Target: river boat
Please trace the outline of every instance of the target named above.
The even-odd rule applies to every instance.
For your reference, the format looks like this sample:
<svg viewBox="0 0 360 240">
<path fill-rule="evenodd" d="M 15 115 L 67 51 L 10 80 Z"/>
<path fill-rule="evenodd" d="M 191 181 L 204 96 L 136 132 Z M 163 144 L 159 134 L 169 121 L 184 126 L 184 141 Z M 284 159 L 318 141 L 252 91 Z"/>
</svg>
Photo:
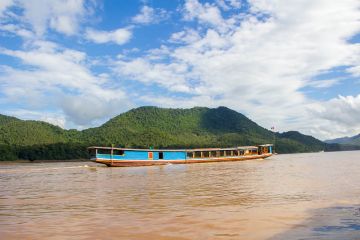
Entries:
<svg viewBox="0 0 360 240">
<path fill-rule="evenodd" d="M 88 148 L 90 155 L 90 160 L 99 163 L 104 164 L 110 167 L 144 166 L 156 165 L 177 164 L 202 163 L 217 162 L 225 162 L 258 159 L 264 159 L 271 156 L 273 153 L 273 144 L 264 144 L 266 145 L 250 146 L 246 146 L 227 148 L 209 148 L 187 149 L 141 149 L 127 148 L 105 147 L 101 147 L 93 146 Z"/>
</svg>

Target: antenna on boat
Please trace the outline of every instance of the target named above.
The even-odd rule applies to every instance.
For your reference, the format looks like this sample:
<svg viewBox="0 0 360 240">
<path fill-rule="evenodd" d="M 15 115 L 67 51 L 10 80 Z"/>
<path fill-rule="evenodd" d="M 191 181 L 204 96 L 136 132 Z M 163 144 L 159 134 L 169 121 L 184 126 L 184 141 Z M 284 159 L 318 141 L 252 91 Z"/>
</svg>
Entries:
<svg viewBox="0 0 360 240">
<path fill-rule="evenodd" d="M 275 127 L 273 126 L 272 125 L 271 129 L 273 133 L 273 151 L 272 151 L 275 155 L 275 146 L 276 140 Z"/>
</svg>

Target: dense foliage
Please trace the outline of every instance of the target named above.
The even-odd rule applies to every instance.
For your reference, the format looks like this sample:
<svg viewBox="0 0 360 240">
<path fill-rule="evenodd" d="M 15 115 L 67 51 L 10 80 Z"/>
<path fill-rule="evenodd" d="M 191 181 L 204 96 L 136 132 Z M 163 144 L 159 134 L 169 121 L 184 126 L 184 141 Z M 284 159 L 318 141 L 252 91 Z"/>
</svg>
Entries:
<svg viewBox="0 0 360 240">
<path fill-rule="evenodd" d="M 345 151 L 360 150 L 360 145 L 345 144 L 341 143 L 342 144 L 336 143 L 330 143 L 325 145 L 325 151 Z"/>
<path fill-rule="evenodd" d="M 263 128 L 243 115 L 225 107 L 221 107 L 213 109 L 198 107 L 190 109 L 168 109 L 153 107 L 140 107 L 119 115 L 101 126 L 80 131 L 74 130 L 65 130 L 50 124 L 39 121 L 24 121 L 16 118 L 0 115 L 0 159 L 6 160 L 17 159 L 64 159 L 87 158 L 86 146 L 92 145 L 134 147 L 177 148 L 208 147 L 223 147 L 245 145 L 253 145 L 276 142 L 276 151 L 280 153 L 319 151 L 324 150 L 324 143 L 310 136 L 303 135 L 298 132 L 290 132 L 279 134 L 275 134 L 268 130 Z"/>
</svg>

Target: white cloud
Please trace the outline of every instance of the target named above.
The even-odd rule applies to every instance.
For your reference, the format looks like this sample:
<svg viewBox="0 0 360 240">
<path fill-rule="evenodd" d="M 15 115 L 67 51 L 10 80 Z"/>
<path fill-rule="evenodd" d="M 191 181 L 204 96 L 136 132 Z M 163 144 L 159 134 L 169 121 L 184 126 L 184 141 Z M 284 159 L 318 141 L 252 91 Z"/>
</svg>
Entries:
<svg viewBox="0 0 360 240">
<path fill-rule="evenodd" d="M 309 105 L 309 115 L 312 119 L 312 126 L 304 126 L 304 128 L 308 128 L 310 132 L 314 134 L 321 135 L 323 139 L 332 139 L 338 137 L 348 136 L 352 136 L 360 132 L 360 95 L 354 96 L 341 96 L 341 95 L 336 98 L 331 99 L 327 101 L 319 102 L 314 103 Z"/>
<path fill-rule="evenodd" d="M 33 0 L 35 1 L 19 0 L 13 1 L 5 0 L 0 2 L 0 30 L 10 32 L 24 38 L 33 38 L 40 39 L 47 35 L 49 31 L 53 31 L 70 36 L 78 34 L 80 30 L 80 24 L 86 21 L 86 16 L 91 15 L 94 2 L 86 2 L 82 0 L 54 0 L 50 1 L 44 0 Z"/>
<path fill-rule="evenodd" d="M 138 24 L 144 24 L 157 23 L 164 19 L 168 18 L 168 13 L 163 9 L 155 9 L 146 5 L 142 7 L 139 14 L 138 14 L 132 18 L 132 22 Z"/>
<path fill-rule="evenodd" d="M 316 88 L 328 88 L 340 83 L 341 81 L 341 79 L 332 79 L 328 80 L 324 80 L 310 81 L 308 85 L 309 86 Z"/>
<path fill-rule="evenodd" d="M 355 77 L 360 77 L 360 43 L 356 43 L 358 44 L 354 44 L 358 47 L 354 49 L 352 61 L 352 67 L 348 68 L 347 71 Z"/>
<path fill-rule="evenodd" d="M 242 7 L 242 5 L 241 0 L 216 0 L 217 5 L 222 8 L 222 9 L 227 11 L 233 9 L 238 9 Z"/>
<path fill-rule="evenodd" d="M 178 32 L 172 34 L 170 38 L 170 42 L 175 43 L 182 43 L 189 44 L 199 40 L 201 38 L 198 32 L 193 29 L 186 28 L 185 30 Z"/>
<path fill-rule="evenodd" d="M 11 24 L 2 24 L 4 25 L 0 25 L 0 30 L 3 31 L 12 33 L 19 36 L 23 38 L 33 38 L 34 36 L 33 32 L 32 32 L 28 30 L 18 26 L 19 25 Z"/>
<path fill-rule="evenodd" d="M 354 96 L 341 96 L 331 99 L 323 103 L 316 108 L 314 108 L 314 112 L 316 112 L 321 118 L 329 120 L 335 123 L 341 124 L 343 126 L 347 128 L 349 127 L 357 128 L 360 132 L 360 95 Z"/>
<path fill-rule="evenodd" d="M 230 24 L 232 23 L 233 19 L 229 19 L 228 23 L 223 17 L 220 9 L 214 4 L 206 3 L 202 4 L 197 0 L 187 0 L 184 5 L 183 11 L 184 13 L 184 19 L 190 21 L 196 19 L 201 23 L 210 25 L 218 30 L 223 32 L 227 30 L 228 30 Z"/>
<path fill-rule="evenodd" d="M 83 19 L 84 15 L 87 13 L 84 4 L 83 0 L 54 0 L 50 1 L 44 0 L 28 1 L 19 1 L 20 5 L 24 10 L 23 21 L 29 23 L 34 31 L 38 35 L 43 35 L 48 28 L 67 35 L 73 35 L 78 32 L 79 24 Z"/>
<path fill-rule="evenodd" d="M 7 8 L 13 5 L 14 4 L 14 0 L 3 0 L 1 1 L 0 2 L 0 17 L 3 17 L 3 15 Z"/>
<path fill-rule="evenodd" d="M 127 28 L 120 28 L 113 31 L 100 31 L 92 29 L 87 29 L 85 34 L 85 38 L 92 41 L 96 43 L 104 43 L 113 42 L 119 45 L 125 44 L 126 43 L 130 40 L 132 36 L 132 32 Z"/>
<path fill-rule="evenodd" d="M 9 103 L 27 107 L 31 111 L 38 112 L 44 108 L 60 109 L 66 122 L 65 126 L 92 126 L 95 122 L 107 119 L 132 106 L 131 101 L 129 101 L 123 90 L 116 86 L 113 86 L 106 74 L 95 75 L 88 68 L 87 55 L 82 52 L 64 48 L 50 42 L 36 42 L 28 51 L 1 49 L 0 53 L 6 55 L 13 57 L 21 61 L 25 69 L 18 69 L 4 65 L 0 69 L 0 92 L 4 98 L 0 99 Z"/>
<path fill-rule="evenodd" d="M 186 65 L 177 63 L 165 64 L 158 64 L 154 65 L 145 60 L 141 59 L 137 59 L 133 61 L 128 61 L 118 60 L 115 65 L 115 71 L 120 75 L 132 79 L 139 81 L 147 85 L 155 83 L 166 88 L 171 91 L 186 92 L 190 92 L 190 86 L 186 85 L 187 78 L 186 80 L 188 70 Z"/>
</svg>

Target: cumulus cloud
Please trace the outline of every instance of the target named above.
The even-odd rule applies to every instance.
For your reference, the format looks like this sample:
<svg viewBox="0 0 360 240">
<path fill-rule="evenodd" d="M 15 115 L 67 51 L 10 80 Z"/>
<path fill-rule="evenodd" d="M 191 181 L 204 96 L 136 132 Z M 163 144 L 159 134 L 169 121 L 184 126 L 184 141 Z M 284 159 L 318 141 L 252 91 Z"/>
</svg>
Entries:
<svg viewBox="0 0 360 240">
<path fill-rule="evenodd" d="M 88 14 L 89 12 L 83 0 L 55 0 L 51 1 L 41 0 L 31 1 L 21 0 L 13 1 L 5 0 L 0 5 L 0 17 L 8 17 L 7 19 L 3 19 L 3 22 L 7 22 L 10 19 L 18 21 L 18 29 L 20 25 L 22 29 L 34 32 L 37 36 L 41 36 L 45 34 L 48 29 L 67 35 L 74 35 L 78 33 L 80 23 L 84 20 L 84 16 Z M 9 8 L 10 6 L 14 6 L 22 11 L 15 11 Z M 13 31 L 13 33 L 23 33 L 20 31 Z"/>
<path fill-rule="evenodd" d="M 126 43 L 130 40 L 132 36 L 132 32 L 127 28 L 120 28 L 113 31 L 101 31 L 88 28 L 90 29 L 87 29 L 85 34 L 85 38 L 96 43 L 105 43 L 112 42 L 121 45 Z"/>
<path fill-rule="evenodd" d="M 140 13 L 135 16 L 132 18 L 132 22 L 138 24 L 144 24 L 157 23 L 164 19 L 168 18 L 168 14 L 166 10 L 162 9 L 155 9 L 151 7 L 145 5 L 140 9 Z"/>
<path fill-rule="evenodd" d="M 199 40 L 201 38 L 199 33 L 193 29 L 192 29 L 187 28 L 182 31 L 178 32 L 172 34 L 169 40 L 170 42 L 175 43 L 183 43 L 187 44 L 192 43 Z"/>
<path fill-rule="evenodd" d="M 56 44 L 49 42 L 40 41 L 35 43 L 28 51 L 1 49 L 0 54 L 10 56 L 21 61 L 28 68 L 23 69 L 19 69 L 3 65 L 0 69 L 0 92 L 3 96 L 1 100 L 20 105 L 24 105 L 32 111 L 39 111 L 45 108 L 51 108 L 60 109 L 67 121 L 66 126 L 90 126 L 99 120 L 108 118 L 131 106 L 131 101 L 129 101 L 123 90 L 118 87 L 110 85 L 107 75 L 100 74 L 98 75 L 92 73 L 88 68 L 87 55 L 83 52 L 73 50 L 61 47 Z"/>
<path fill-rule="evenodd" d="M 320 117 L 324 119 L 330 120 L 330 121 L 341 125 L 348 129 L 349 127 L 358 129 L 360 132 L 360 95 L 354 96 L 341 96 L 341 95 L 336 98 L 331 99 L 327 101 L 316 107 L 313 111 Z"/>
<path fill-rule="evenodd" d="M 307 130 L 312 135 L 319 136 L 323 139 L 331 139 L 339 137 L 357 135 L 360 131 L 360 95 L 354 96 L 343 96 L 339 96 L 325 101 L 314 102 L 306 106 L 308 110 L 302 124 L 302 128 Z"/>
<path fill-rule="evenodd" d="M 11 24 L 2 24 L 4 25 L 0 25 L 0 30 L 3 31 L 12 33 L 25 39 L 29 39 L 34 37 L 34 33 L 33 32 L 18 26 L 19 25 Z"/>
<path fill-rule="evenodd" d="M 152 64 L 148 61 L 140 59 L 135 60 L 131 61 L 118 60 L 115 65 L 115 72 L 120 75 L 132 79 L 136 80 L 148 85 L 156 83 L 168 90 L 172 91 L 185 92 L 189 92 L 191 87 L 186 84 L 188 71 L 187 65 L 179 63 L 163 64 Z"/>
<path fill-rule="evenodd" d="M 216 4 L 205 3 L 203 4 L 201 3 L 197 0 L 187 0 L 184 5 L 183 11 L 184 15 L 184 19 L 190 21 L 196 19 L 201 23 L 207 24 L 215 28 L 220 31 L 224 31 L 228 30 L 228 29 L 233 21 L 234 20 L 230 18 L 227 22 L 223 17 L 221 11 Z"/>
<path fill-rule="evenodd" d="M 228 11 L 229 10 L 233 9 L 237 9 L 241 8 L 242 5 L 241 0 L 216 0 L 216 4 L 224 10 Z"/>
<path fill-rule="evenodd" d="M 14 3 L 14 1 L 12 0 L 4 0 L 0 2 L 0 17 L 3 17 L 3 15 L 7 8 L 13 5 Z"/>
</svg>

